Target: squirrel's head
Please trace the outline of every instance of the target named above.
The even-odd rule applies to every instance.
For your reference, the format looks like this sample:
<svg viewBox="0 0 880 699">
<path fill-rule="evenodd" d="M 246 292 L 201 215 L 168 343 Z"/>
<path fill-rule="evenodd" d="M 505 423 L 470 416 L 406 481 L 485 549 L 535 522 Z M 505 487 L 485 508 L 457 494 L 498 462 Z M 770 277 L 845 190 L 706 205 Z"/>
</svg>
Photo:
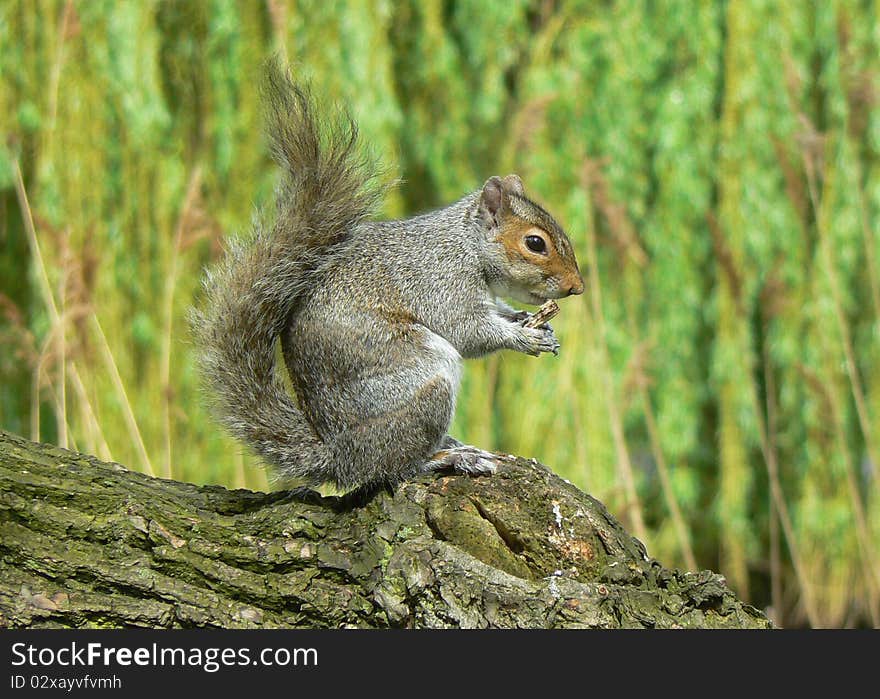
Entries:
<svg viewBox="0 0 880 699">
<path fill-rule="evenodd" d="M 480 210 L 492 251 L 492 284 L 498 294 L 512 297 L 523 302 L 538 305 L 548 300 L 584 293 L 584 284 L 571 243 L 564 231 L 548 212 L 525 196 L 522 182 L 517 175 L 512 174 L 502 178 L 493 175 L 484 185 L 480 195 Z"/>
</svg>

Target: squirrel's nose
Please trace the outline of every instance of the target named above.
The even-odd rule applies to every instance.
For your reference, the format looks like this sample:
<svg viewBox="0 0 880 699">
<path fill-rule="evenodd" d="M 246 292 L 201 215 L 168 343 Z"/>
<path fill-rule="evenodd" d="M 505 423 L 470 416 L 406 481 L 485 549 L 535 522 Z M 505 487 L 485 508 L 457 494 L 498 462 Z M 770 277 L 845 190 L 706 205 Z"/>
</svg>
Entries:
<svg viewBox="0 0 880 699">
<path fill-rule="evenodd" d="M 567 295 L 579 295 L 583 294 L 584 290 L 583 280 L 579 279 L 568 288 Z"/>
</svg>

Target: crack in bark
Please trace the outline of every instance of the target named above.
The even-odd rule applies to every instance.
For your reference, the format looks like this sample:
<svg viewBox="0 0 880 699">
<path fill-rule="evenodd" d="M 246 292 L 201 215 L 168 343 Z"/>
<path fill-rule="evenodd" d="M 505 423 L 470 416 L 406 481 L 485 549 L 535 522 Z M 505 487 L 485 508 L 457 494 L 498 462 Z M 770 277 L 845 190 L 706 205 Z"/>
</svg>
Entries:
<svg viewBox="0 0 880 699">
<path fill-rule="evenodd" d="M 515 533 L 506 527 L 502 521 L 487 510 L 479 498 L 475 497 L 470 498 L 480 516 L 487 521 L 493 526 L 499 537 L 514 555 L 521 555 L 525 549 L 525 545 L 523 541 L 515 535 Z"/>
</svg>

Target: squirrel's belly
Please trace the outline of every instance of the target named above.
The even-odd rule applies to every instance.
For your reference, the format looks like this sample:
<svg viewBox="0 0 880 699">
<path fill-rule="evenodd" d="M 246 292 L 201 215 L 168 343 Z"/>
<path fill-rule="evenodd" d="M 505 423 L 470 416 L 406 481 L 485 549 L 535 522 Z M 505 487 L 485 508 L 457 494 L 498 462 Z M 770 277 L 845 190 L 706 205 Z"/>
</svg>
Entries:
<svg viewBox="0 0 880 699">
<path fill-rule="evenodd" d="M 458 386 L 461 376 L 461 366 L 462 358 L 460 354 L 451 343 L 441 336 L 426 329 L 425 348 L 435 359 L 436 363 L 432 368 L 436 371 L 435 375 L 440 374 L 451 383 L 454 388 Z"/>
</svg>

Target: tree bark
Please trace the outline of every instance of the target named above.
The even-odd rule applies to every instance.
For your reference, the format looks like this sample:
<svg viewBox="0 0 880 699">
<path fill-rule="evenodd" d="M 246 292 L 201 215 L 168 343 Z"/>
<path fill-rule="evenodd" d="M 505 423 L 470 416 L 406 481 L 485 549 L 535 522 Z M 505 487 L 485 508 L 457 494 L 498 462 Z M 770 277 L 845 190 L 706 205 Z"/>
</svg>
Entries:
<svg viewBox="0 0 880 699">
<path fill-rule="evenodd" d="M 736 599 L 722 577 L 711 572 L 681 572 L 663 567 L 594 499 L 535 462 L 518 459 L 504 462 L 493 477 L 425 475 L 354 508 L 338 498 L 291 491 L 266 494 L 156 479 L 92 457 L 0 432 L 0 627 L 313 627 L 603 627 L 770 627 L 765 615 Z"/>
</svg>

